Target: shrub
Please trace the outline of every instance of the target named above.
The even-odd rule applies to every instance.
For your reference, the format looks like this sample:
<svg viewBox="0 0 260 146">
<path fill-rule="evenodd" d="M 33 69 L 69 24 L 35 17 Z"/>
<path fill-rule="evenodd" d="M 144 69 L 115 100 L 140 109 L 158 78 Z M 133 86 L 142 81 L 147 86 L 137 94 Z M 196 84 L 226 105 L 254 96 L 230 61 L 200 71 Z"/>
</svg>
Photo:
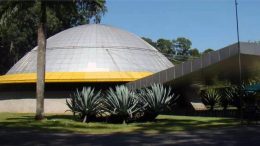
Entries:
<svg viewBox="0 0 260 146">
<path fill-rule="evenodd" d="M 96 115 L 100 113 L 101 111 L 101 99 L 100 97 L 101 91 L 95 92 L 95 89 L 90 87 L 86 88 L 87 87 L 83 87 L 82 91 L 80 92 L 77 90 L 74 94 L 69 100 L 67 99 L 66 98 L 66 103 L 70 110 L 71 111 L 73 112 L 74 117 L 80 117 L 78 118 L 84 122 L 87 122 L 92 119 L 96 117 Z"/>
<path fill-rule="evenodd" d="M 230 90 L 230 88 L 224 88 L 219 90 L 220 95 L 220 99 L 219 100 L 220 104 L 223 108 L 224 111 L 227 110 L 228 105 L 232 104 L 233 100 L 233 98 L 231 92 L 229 92 Z"/>
<path fill-rule="evenodd" d="M 241 109 L 241 105 L 242 107 L 244 102 L 244 104 L 250 104 L 254 103 L 256 92 L 252 91 L 246 91 L 246 87 L 253 84 L 253 82 L 246 83 L 244 82 L 240 85 L 242 86 L 236 85 L 234 85 L 229 88 L 227 88 L 227 92 L 226 90 L 228 97 L 229 95 L 231 99 L 232 97 L 232 104 L 236 107 L 238 108 L 236 109 Z"/>
<path fill-rule="evenodd" d="M 220 100 L 220 96 L 219 92 L 215 89 L 207 89 L 209 90 L 205 90 L 201 92 L 201 95 L 203 103 L 210 106 L 210 110 L 213 110 L 215 106 L 219 101 Z"/>
<path fill-rule="evenodd" d="M 127 87 L 123 86 L 116 86 L 114 91 L 114 89 L 110 88 L 104 98 L 103 104 L 104 103 L 103 107 L 104 111 L 110 113 L 110 119 L 111 117 L 112 121 L 121 122 L 128 122 L 128 120 L 134 116 L 132 115 L 140 109 L 137 105 L 138 105 L 138 100 L 136 97 L 135 93 L 129 90 Z"/>
<path fill-rule="evenodd" d="M 140 91 L 140 96 L 141 102 L 143 106 L 144 112 L 144 116 L 143 114 L 142 120 L 146 120 L 150 121 L 155 119 L 158 115 L 159 114 L 163 112 L 174 100 L 175 102 L 178 96 L 174 96 L 174 94 L 171 94 L 171 88 L 165 88 L 163 85 L 159 84 L 154 84 L 150 87 L 152 88 L 146 88 Z"/>
<path fill-rule="evenodd" d="M 174 96 L 171 92 L 171 88 L 166 88 L 159 84 L 153 84 L 150 88 L 146 88 L 142 90 L 138 94 L 130 90 L 124 86 L 116 86 L 115 89 L 111 88 L 108 89 L 101 99 L 101 91 L 95 92 L 94 88 L 88 87 L 89 88 L 84 87 L 81 92 L 77 90 L 70 99 L 66 99 L 66 103 L 69 108 L 73 113 L 74 117 L 83 121 L 84 122 L 88 122 L 94 120 L 111 122 L 116 123 L 125 123 L 137 121 L 151 121 L 155 119 L 157 115 L 165 111 L 165 109 L 175 102 L 178 96 Z"/>
</svg>

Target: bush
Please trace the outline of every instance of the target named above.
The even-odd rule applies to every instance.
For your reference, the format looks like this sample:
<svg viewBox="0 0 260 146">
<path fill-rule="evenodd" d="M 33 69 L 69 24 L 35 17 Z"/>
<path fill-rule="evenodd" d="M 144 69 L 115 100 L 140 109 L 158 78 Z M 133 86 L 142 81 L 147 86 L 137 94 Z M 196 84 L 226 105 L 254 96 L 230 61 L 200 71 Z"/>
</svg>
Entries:
<svg viewBox="0 0 260 146">
<path fill-rule="evenodd" d="M 256 92 L 252 91 L 246 91 L 246 87 L 249 85 L 250 85 L 254 84 L 250 82 L 248 83 L 243 82 L 241 85 L 242 86 L 236 85 L 234 85 L 229 88 L 226 89 L 227 95 L 231 97 L 229 98 L 232 98 L 232 104 L 236 107 L 238 108 L 236 109 L 241 109 L 244 103 L 245 104 L 253 104 L 255 102 L 255 98 Z"/>
<path fill-rule="evenodd" d="M 115 90 L 111 88 L 108 91 L 103 101 L 104 105 L 103 107 L 104 111 L 110 113 L 110 120 L 118 122 L 128 122 L 129 119 L 133 118 L 133 114 L 138 111 L 139 111 L 140 108 L 137 106 L 139 101 L 136 97 L 135 93 L 129 90 L 127 87 L 123 86 L 116 86 Z"/>
<path fill-rule="evenodd" d="M 161 113 L 167 108 L 168 108 L 170 104 L 176 100 L 178 96 L 174 96 L 174 94 L 171 94 L 171 88 L 165 88 L 163 85 L 159 84 L 154 84 L 150 87 L 152 88 L 146 88 L 142 90 L 141 90 L 139 95 L 143 106 L 143 115 L 140 119 L 144 121 L 149 120 L 147 121 L 151 121 L 153 120 Z"/>
<path fill-rule="evenodd" d="M 219 93 L 216 89 L 208 89 L 206 90 L 205 90 L 201 92 L 202 102 L 205 104 L 210 106 L 210 110 L 213 110 L 216 104 L 219 103 L 221 97 Z"/>
<path fill-rule="evenodd" d="M 97 114 L 98 114 L 102 111 L 100 109 L 101 103 L 101 99 L 100 97 L 101 91 L 95 92 L 95 89 L 90 87 L 86 88 L 87 87 L 83 87 L 82 91 L 80 92 L 77 90 L 75 94 L 69 99 L 70 100 L 66 99 L 66 103 L 70 110 L 71 111 L 73 112 L 74 117 L 83 121 L 83 122 L 87 122 L 95 118 L 96 118 Z"/>
<path fill-rule="evenodd" d="M 231 105 L 233 101 L 233 98 L 231 92 L 230 93 L 230 88 L 222 88 L 224 89 L 219 89 L 220 97 L 219 101 L 221 106 L 222 106 L 224 111 L 226 111 L 229 105 Z"/>
<path fill-rule="evenodd" d="M 125 123 L 137 121 L 151 121 L 155 119 L 157 115 L 165 111 L 165 109 L 169 107 L 169 105 L 175 102 L 178 96 L 174 96 L 171 92 L 171 88 L 166 88 L 159 84 L 155 84 L 148 88 L 142 89 L 138 94 L 130 90 L 124 86 L 116 86 L 115 89 L 109 88 L 105 93 L 103 97 L 101 97 L 101 91 L 95 91 L 94 88 L 88 87 L 89 88 L 84 87 L 80 93 L 78 89 L 70 99 L 66 99 L 66 103 L 69 108 L 73 113 L 74 117 L 84 122 L 88 122 L 93 120 L 98 121 L 105 121 L 116 123 Z"/>
</svg>

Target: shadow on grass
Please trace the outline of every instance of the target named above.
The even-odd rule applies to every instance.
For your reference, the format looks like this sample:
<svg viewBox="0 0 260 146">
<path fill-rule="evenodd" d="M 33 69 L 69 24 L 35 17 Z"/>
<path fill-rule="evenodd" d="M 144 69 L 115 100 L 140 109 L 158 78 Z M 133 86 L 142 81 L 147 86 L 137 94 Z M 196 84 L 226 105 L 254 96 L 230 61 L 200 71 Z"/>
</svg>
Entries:
<svg viewBox="0 0 260 146">
<path fill-rule="evenodd" d="M 35 121 L 33 115 L 19 115 L 17 116 L 10 116 L 4 120 L 0 121 L 0 128 L 30 129 L 31 130 L 49 132 L 56 132 L 75 133 L 98 134 L 107 134 L 120 132 L 120 129 L 126 129 L 121 131 L 123 132 L 140 133 L 169 133 L 177 131 L 189 131 L 199 129 L 205 129 L 223 127 L 227 127 L 239 125 L 239 121 L 235 119 L 227 118 L 222 118 L 188 117 L 182 116 L 184 117 L 176 116 L 159 116 L 155 122 L 137 123 L 132 123 L 127 125 L 121 124 L 111 124 L 98 122 L 98 123 L 93 122 L 89 123 L 84 123 L 78 122 L 73 120 L 73 115 L 48 115 L 45 120 L 41 121 Z"/>
<path fill-rule="evenodd" d="M 0 118 L 0 135 L 1 139 L 0 144 L 9 145 L 36 145 L 40 144 L 47 145 L 106 145 L 142 145 L 170 145 L 174 144 L 195 145 L 199 146 L 204 144 L 217 145 L 224 145 L 224 143 L 228 141 L 234 144 L 239 142 L 243 145 L 254 142 L 258 145 L 260 143 L 259 138 L 260 133 L 259 127 L 254 127 L 247 129 L 242 128 L 239 126 L 239 120 L 226 118 L 214 118 L 196 117 L 174 116 L 159 116 L 155 122 L 139 123 L 132 123 L 127 125 L 121 124 L 95 123 L 82 123 L 73 121 L 71 115 L 48 115 L 44 121 L 35 121 L 33 115 L 18 115 L 8 115 L 4 118 Z M 91 135 L 93 131 L 100 131 L 102 132 L 112 130 L 108 133 L 99 135 Z M 220 128 L 234 126 L 236 128 L 227 129 L 222 131 Z M 207 133 L 197 132 L 202 129 L 210 129 L 205 131 Z M 132 130 L 126 132 L 121 131 L 125 128 L 128 128 Z M 219 131 L 215 132 L 209 128 L 218 128 Z M 170 133 L 175 131 L 186 131 L 183 133 Z M 81 129 L 83 134 L 75 134 L 80 132 Z M 241 138 L 242 136 L 247 138 Z"/>
<path fill-rule="evenodd" d="M 174 119 L 157 119 L 156 122 L 149 124 L 141 124 L 136 126 L 140 127 L 136 130 L 140 132 L 149 130 L 150 131 L 153 133 L 168 133 L 176 131 L 188 131 L 195 130 L 215 128 L 224 127 L 230 127 L 239 125 L 239 121 L 235 119 L 217 119 L 211 120 L 213 119 L 203 121 L 194 119 L 184 119 L 186 118 L 180 119 L 176 119 L 172 118 Z"/>
<path fill-rule="evenodd" d="M 81 131 L 84 133 L 91 133 L 92 129 L 96 131 L 100 129 L 101 130 L 107 128 L 107 126 L 100 123 L 92 125 L 85 123 L 78 122 L 73 120 L 73 116 L 71 115 L 49 115 L 45 117 L 47 118 L 41 121 L 36 121 L 34 120 L 34 116 L 26 116 L 22 115 L 24 116 L 11 117 L 6 119 L 2 121 L 0 121 L 0 128 L 3 129 L 14 129 L 19 130 L 26 129 L 35 131 L 52 132 L 76 133 L 81 133 Z M 84 128 L 85 130 L 87 127 L 88 131 L 84 132 Z"/>
</svg>

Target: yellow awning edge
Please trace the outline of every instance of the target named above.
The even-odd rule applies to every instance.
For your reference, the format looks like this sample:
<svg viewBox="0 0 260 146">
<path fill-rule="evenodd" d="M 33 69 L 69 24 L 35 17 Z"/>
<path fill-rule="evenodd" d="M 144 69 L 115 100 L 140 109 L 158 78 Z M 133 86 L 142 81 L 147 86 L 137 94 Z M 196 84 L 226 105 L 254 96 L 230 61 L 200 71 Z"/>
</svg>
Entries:
<svg viewBox="0 0 260 146">
<path fill-rule="evenodd" d="M 45 82 L 48 83 L 60 83 L 64 82 L 68 83 L 79 82 L 128 82 L 136 80 L 153 74 L 152 72 L 47 72 L 45 75 Z M 0 84 L 19 83 L 36 83 L 36 73 L 21 73 L 17 74 L 12 74 L 4 75 L 0 76 Z"/>
</svg>

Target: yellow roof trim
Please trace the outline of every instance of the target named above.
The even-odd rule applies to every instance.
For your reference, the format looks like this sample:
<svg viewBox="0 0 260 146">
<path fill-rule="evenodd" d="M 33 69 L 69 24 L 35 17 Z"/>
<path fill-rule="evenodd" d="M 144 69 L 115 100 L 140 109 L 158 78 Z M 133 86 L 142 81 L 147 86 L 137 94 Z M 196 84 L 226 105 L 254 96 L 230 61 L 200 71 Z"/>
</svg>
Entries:
<svg viewBox="0 0 260 146">
<path fill-rule="evenodd" d="M 153 74 L 154 73 L 148 72 L 47 72 L 45 82 L 49 83 L 66 82 L 70 83 L 71 82 L 127 82 L 136 80 Z M 21 74 L 11 74 L 0 76 L 0 84 L 17 83 L 35 83 L 36 81 L 36 73 L 25 73 Z"/>
</svg>

